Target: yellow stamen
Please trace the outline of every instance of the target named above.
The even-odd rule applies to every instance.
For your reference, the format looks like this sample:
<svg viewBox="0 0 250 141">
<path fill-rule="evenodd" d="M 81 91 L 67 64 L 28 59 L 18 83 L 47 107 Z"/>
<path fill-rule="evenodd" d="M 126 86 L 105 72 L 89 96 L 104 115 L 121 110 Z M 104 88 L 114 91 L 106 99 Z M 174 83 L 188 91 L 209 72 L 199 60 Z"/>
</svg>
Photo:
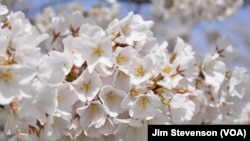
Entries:
<svg viewBox="0 0 250 141">
<path fill-rule="evenodd" d="M 173 68 L 169 65 L 168 65 L 164 67 L 163 72 L 168 73 L 170 73 L 172 69 Z"/>
<path fill-rule="evenodd" d="M 101 47 L 100 46 L 96 46 L 98 47 L 93 48 L 93 54 L 97 56 L 101 56 L 101 55 L 103 51 Z"/>
<path fill-rule="evenodd" d="M 115 102 L 116 100 L 116 95 L 114 93 L 110 92 L 107 96 L 107 99 L 111 102 Z"/>
<path fill-rule="evenodd" d="M 0 79 L 3 79 L 4 81 L 8 81 L 12 79 L 13 77 L 13 75 L 8 71 L 2 71 L 4 72 L 0 72 Z"/>
<path fill-rule="evenodd" d="M 124 64 L 127 60 L 128 59 L 124 56 L 119 54 L 116 58 L 117 62 L 120 64 Z"/>
<path fill-rule="evenodd" d="M 71 49 L 73 50 L 70 50 L 71 54 L 75 54 L 75 50 Z"/>
<path fill-rule="evenodd" d="M 22 139 L 18 138 L 17 137 L 17 141 L 24 141 Z"/>
<path fill-rule="evenodd" d="M 131 30 L 131 28 L 128 24 L 126 25 L 122 28 L 122 32 L 125 34 L 129 33 Z"/>
<path fill-rule="evenodd" d="M 89 107 L 89 109 L 91 114 L 96 114 L 98 108 L 96 104 L 91 104 Z"/>
<path fill-rule="evenodd" d="M 86 93 L 89 91 L 90 87 L 90 82 L 86 82 L 88 83 L 83 83 L 82 88 L 82 90 Z"/>
<path fill-rule="evenodd" d="M 144 76 L 145 72 L 143 67 L 144 66 L 140 65 L 136 67 L 135 70 L 136 74 L 139 76 Z"/>
<path fill-rule="evenodd" d="M 64 101 L 64 96 L 60 95 L 57 96 L 57 100 L 60 104 L 60 102 Z"/>
<path fill-rule="evenodd" d="M 144 96 L 140 98 L 139 103 L 139 107 L 141 107 L 143 109 L 147 108 L 147 103 L 148 105 L 149 101 L 147 97 Z"/>
<path fill-rule="evenodd" d="M 136 132 L 136 127 L 129 125 L 128 124 L 127 129 L 133 132 Z"/>
<path fill-rule="evenodd" d="M 135 88 L 134 88 L 129 92 L 131 92 L 131 96 L 134 97 L 135 97 L 139 94 L 140 90 Z"/>
<path fill-rule="evenodd" d="M 208 71 L 212 71 L 213 70 L 213 66 L 209 65 L 205 65 L 207 66 L 204 66 L 203 70 Z"/>
</svg>

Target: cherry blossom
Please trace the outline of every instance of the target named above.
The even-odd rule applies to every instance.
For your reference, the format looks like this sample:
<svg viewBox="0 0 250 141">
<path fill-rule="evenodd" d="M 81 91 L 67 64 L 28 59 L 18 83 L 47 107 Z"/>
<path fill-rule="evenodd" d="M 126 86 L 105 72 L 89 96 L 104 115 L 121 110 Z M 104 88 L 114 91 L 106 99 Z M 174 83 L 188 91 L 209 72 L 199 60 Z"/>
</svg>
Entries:
<svg viewBox="0 0 250 141">
<path fill-rule="evenodd" d="M 102 82 L 97 73 L 93 72 L 91 75 L 86 69 L 76 80 L 72 82 L 72 85 L 74 89 L 75 89 L 80 100 L 84 101 L 82 102 L 88 101 L 92 101 L 96 96 L 101 89 Z"/>
<path fill-rule="evenodd" d="M 219 38 L 211 51 L 199 56 L 192 47 L 179 36 L 172 51 L 167 41 L 159 42 L 152 30 L 154 22 L 149 20 L 145 20 L 139 15 L 131 12 L 122 19 L 113 19 L 117 13 L 118 6 L 116 0 L 108 0 L 109 8 L 95 6 L 89 10 L 82 8 L 74 3 L 70 9 L 62 10 L 57 14 L 52 8 L 46 7 L 43 13 L 36 18 L 33 25 L 22 12 L 9 12 L 6 6 L 0 4 L 0 46 L 0 125 L 4 125 L 5 134 L 11 136 L 10 141 L 20 140 L 35 141 L 46 140 L 50 141 L 71 140 L 77 141 L 84 140 L 99 140 L 106 141 L 115 140 L 119 141 L 136 140 L 147 141 L 147 125 L 156 124 L 166 125 L 173 124 L 249 124 L 249 90 L 248 86 L 250 79 L 247 68 L 229 65 L 236 57 L 237 51 L 229 37 Z M 163 4 L 157 10 L 162 13 L 166 13 L 165 18 L 171 18 L 171 16 L 181 16 L 170 14 L 179 11 L 185 11 L 187 16 L 197 9 L 187 9 L 187 5 L 200 6 L 205 18 L 224 18 L 233 12 L 240 2 L 210 1 L 208 10 L 202 7 L 209 1 L 197 2 L 193 1 L 180 3 L 176 1 L 153 1 L 153 5 Z M 231 8 L 227 9 L 226 13 L 207 15 L 205 11 L 213 9 L 220 13 L 218 6 L 225 6 L 229 4 L 233 4 Z M 100 16 L 102 12 L 108 14 L 104 17 Z"/>
</svg>

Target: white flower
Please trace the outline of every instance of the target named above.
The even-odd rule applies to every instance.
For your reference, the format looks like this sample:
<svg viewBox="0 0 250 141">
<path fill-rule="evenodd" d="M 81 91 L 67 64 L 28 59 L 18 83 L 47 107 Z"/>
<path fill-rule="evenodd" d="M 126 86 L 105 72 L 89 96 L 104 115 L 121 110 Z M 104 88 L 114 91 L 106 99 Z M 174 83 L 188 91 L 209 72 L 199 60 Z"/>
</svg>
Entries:
<svg viewBox="0 0 250 141">
<path fill-rule="evenodd" d="M 103 29 L 100 27 L 96 25 L 93 25 L 89 23 L 85 23 L 87 24 L 82 24 L 79 31 L 79 37 L 83 38 L 84 39 L 96 39 L 105 37 L 106 35 Z"/>
<path fill-rule="evenodd" d="M 148 33 L 148 37 L 144 40 L 136 42 L 135 47 L 134 47 L 136 51 L 137 51 L 139 55 L 143 57 L 144 56 L 148 55 L 149 54 L 163 54 L 167 53 L 167 48 L 166 48 L 168 44 L 167 43 L 165 40 L 162 44 L 159 45 L 158 42 L 157 38 L 153 37 L 153 35 L 149 34 Z"/>
<path fill-rule="evenodd" d="M 153 26 L 153 22 L 151 21 L 144 21 L 140 15 L 135 14 L 132 12 L 130 12 L 127 16 L 120 21 L 121 28 L 120 26 L 121 32 L 120 32 L 123 36 L 127 37 L 127 42 L 130 43 L 134 41 L 138 41 L 142 40 L 146 38 L 146 33 L 150 31 L 148 30 Z"/>
<path fill-rule="evenodd" d="M 21 140 L 34 141 L 73 141 L 91 140 L 96 141 L 147 141 L 147 124 L 205 124 L 249 122 L 248 114 L 248 106 L 240 116 L 242 105 L 249 100 L 248 91 L 249 76 L 246 69 L 236 67 L 230 70 L 226 65 L 234 54 L 235 50 L 227 38 L 218 41 L 214 52 L 206 54 L 202 59 L 198 59 L 191 46 L 185 43 L 181 38 L 177 38 L 176 45 L 172 53 L 167 48 L 167 41 L 159 45 L 150 28 L 154 25 L 152 21 L 144 21 L 141 16 L 131 12 L 124 18 L 120 20 L 116 19 L 111 22 L 105 30 L 98 25 L 105 27 L 110 20 L 117 14 L 118 4 L 111 0 L 111 9 L 99 6 L 89 10 L 76 8 L 80 11 L 72 8 L 67 10 L 76 11 L 72 14 L 68 14 L 63 9 L 57 18 L 53 9 L 46 8 L 44 14 L 40 16 L 40 23 L 35 22 L 40 30 L 38 31 L 29 21 L 22 12 L 12 12 L 8 15 L 4 15 L 9 12 L 5 6 L 0 5 L 0 19 L 5 18 L 1 23 L 0 34 L 0 110 L 5 109 L 0 113 L 7 118 L 5 122 L 5 133 L 12 136 L 11 141 Z M 194 7 L 202 8 L 198 15 L 213 19 L 222 10 L 227 16 L 233 9 L 236 2 L 220 0 L 216 1 L 205 1 L 183 0 L 169 1 L 158 0 L 158 11 L 166 14 L 159 18 L 170 18 L 176 16 L 181 20 L 198 17 L 190 17 L 197 8 L 189 8 Z M 224 6 L 229 4 L 233 7 L 228 9 Z M 49 33 L 41 35 L 39 31 Z M 180 12 L 185 12 L 183 17 Z M 204 9 L 205 5 L 209 9 Z M 103 13 L 107 15 L 101 17 Z M 203 13 L 209 11 L 209 14 Z"/>
<path fill-rule="evenodd" d="M 71 113 L 72 109 L 72 105 L 78 100 L 78 95 L 77 97 L 76 93 L 73 88 L 69 83 L 64 83 L 60 85 L 57 90 L 57 95 L 56 100 L 57 98 L 58 105 L 57 109 L 64 112 L 69 113 Z"/>
<path fill-rule="evenodd" d="M 134 57 L 130 59 L 132 59 L 132 64 L 128 66 L 126 66 L 126 70 L 127 68 L 129 72 L 128 76 L 129 74 L 131 77 L 131 82 L 136 85 L 146 81 L 147 80 L 152 76 L 152 71 L 154 66 L 153 61 L 151 57 L 152 56 L 147 56 L 143 58 L 144 59 Z"/>
<path fill-rule="evenodd" d="M 89 137 L 95 137 L 93 138 L 101 137 L 103 135 L 107 136 L 108 135 L 112 134 L 114 129 L 114 125 L 110 118 L 104 118 L 104 119 L 89 126 L 87 130 L 86 129 L 85 134 Z"/>
<path fill-rule="evenodd" d="M 110 1 L 108 6 L 95 6 L 89 10 L 88 14 L 89 14 L 88 16 L 92 19 L 101 27 L 107 27 L 108 24 L 114 19 L 118 17 L 120 13 L 119 14 L 120 10 L 120 6 L 119 3 L 116 2 L 116 0 L 115 1 L 113 0 L 112 2 Z M 108 2 L 107 0 L 106 2 Z"/>
<path fill-rule="evenodd" d="M 118 126 L 115 130 L 113 134 L 115 135 L 115 139 L 117 140 L 121 140 L 132 141 L 132 140 L 139 141 L 146 141 L 147 137 L 147 125 L 145 123 L 141 123 L 143 122 L 131 118 L 127 119 L 119 119 L 115 118 L 113 122 L 116 124 L 118 124 Z"/>
<path fill-rule="evenodd" d="M 218 54 L 214 54 L 214 55 L 208 53 L 208 54 L 205 55 L 202 65 L 202 73 L 203 73 L 205 77 L 205 81 L 209 84 L 213 86 L 218 90 L 219 87 L 224 80 L 225 77 L 226 67 L 225 63 L 218 59 Z"/>
<path fill-rule="evenodd" d="M 95 68 L 96 73 L 97 72 L 100 77 L 104 78 L 107 77 L 105 78 L 112 76 L 116 68 L 113 66 L 109 66 L 103 63 L 98 63 L 96 67 Z"/>
<path fill-rule="evenodd" d="M 229 91 L 232 96 L 236 96 L 240 98 L 241 98 L 246 94 L 246 90 L 245 85 L 246 85 L 250 82 L 246 79 L 249 79 L 249 76 L 247 74 L 247 69 L 245 68 L 240 68 L 236 67 L 233 71 L 232 69 L 232 74 L 229 81 Z"/>
<path fill-rule="evenodd" d="M 129 89 L 129 91 L 125 98 L 123 100 L 121 104 L 122 108 L 128 109 L 132 106 L 133 106 L 135 100 L 138 95 L 141 94 L 146 93 L 147 89 L 145 85 L 141 84 L 140 85 L 136 85 L 130 84 Z"/>
<path fill-rule="evenodd" d="M 110 39 L 106 37 L 101 37 L 103 38 L 98 38 L 94 40 L 84 40 L 82 44 L 83 44 L 82 52 L 85 60 L 87 60 L 88 68 L 88 69 L 90 73 L 93 72 L 93 71 L 98 63 L 102 63 L 108 66 L 108 67 L 112 67 L 113 63 L 112 58 L 113 58 L 112 51 L 112 44 Z"/>
<path fill-rule="evenodd" d="M 51 115 L 52 115 L 55 113 L 57 105 L 56 96 L 56 91 L 55 87 L 48 86 L 44 86 L 44 87 L 36 89 L 33 93 L 35 93 L 33 97 L 31 99 L 25 98 L 27 99 L 22 99 L 19 104 L 18 107 L 17 115 L 21 118 L 25 118 L 29 117 L 32 119 L 38 120 L 41 124 L 43 124 L 45 123 L 47 119 L 46 116 Z"/>
<path fill-rule="evenodd" d="M 239 53 L 233 45 L 232 40 L 228 37 L 224 37 L 226 38 L 222 38 L 217 41 L 215 49 L 215 52 L 218 53 L 222 60 L 227 64 L 231 62 L 238 57 Z"/>
<path fill-rule="evenodd" d="M 56 140 L 60 138 L 62 137 L 60 136 L 67 135 L 69 127 L 70 127 L 70 119 L 67 117 L 62 116 L 57 114 L 53 115 L 55 116 L 49 117 L 48 118 L 48 119 L 43 128 L 44 128 L 43 130 L 46 135 L 47 136 L 48 136 L 50 140 Z"/>
<path fill-rule="evenodd" d="M 169 116 L 162 112 L 162 110 L 158 109 L 157 109 L 155 111 L 155 116 L 152 118 L 147 120 L 147 123 L 150 124 L 154 125 L 159 124 L 160 125 L 165 124 L 163 125 L 170 124 L 171 118 Z"/>
<path fill-rule="evenodd" d="M 158 81 L 157 84 L 166 88 L 171 89 L 177 86 L 178 86 L 179 82 L 183 79 L 183 76 L 179 75 L 177 75 L 173 77 L 165 77 L 161 80 Z"/>
<path fill-rule="evenodd" d="M 184 42 L 181 38 L 178 38 L 177 41 L 176 45 L 174 49 L 174 52 L 171 57 L 169 61 L 172 62 L 175 67 L 173 70 L 174 71 L 173 75 L 177 74 L 182 76 L 189 80 L 189 81 L 193 81 L 193 79 L 197 77 L 199 73 L 198 67 L 195 66 L 195 59 L 194 55 L 195 55 L 194 51 L 193 51 L 191 46 L 185 43 Z"/>
<path fill-rule="evenodd" d="M 66 24 L 61 18 L 57 17 L 52 17 L 52 22 L 51 20 L 52 25 L 53 33 L 52 33 L 54 37 L 53 36 L 54 40 L 60 36 L 66 35 L 69 31 L 68 32 L 68 28 Z"/>
<path fill-rule="evenodd" d="M 65 54 L 57 52 L 58 51 L 52 51 L 47 55 L 45 55 L 41 58 L 40 63 L 38 67 L 38 77 L 41 82 L 52 85 L 57 86 L 61 84 L 67 71 L 65 65 L 66 67 L 66 60 L 64 54 L 65 56 Z"/>
<path fill-rule="evenodd" d="M 120 69 L 121 70 L 126 71 L 122 68 L 125 68 L 123 67 L 132 63 L 131 56 L 136 56 L 137 54 L 135 50 L 136 49 L 134 49 L 131 47 L 121 48 L 123 47 L 117 47 L 114 53 L 115 63 Z"/>
<path fill-rule="evenodd" d="M 30 46 L 26 46 L 28 47 L 17 48 L 14 54 L 15 58 L 14 56 L 15 63 L 16 62 L 19 64 L 28 65 L 26 66 L 34 67 L 34 68 L 39 66 L 40 60 L 42 56 L 41 51 L 41 49 L 39 48 L 32 47 Z"/>
<path fill-rule="evenodd" d="M 87 101 L 91 101 L 95 98 L 97 94 L 100 90 L 102 85 L 102 82 L 98 75 L 95 71 L 91 73 L 88 72 L 88 70 L 86 70 L 82 72 L 82 73 L 76 80 L 72 82 L 72 85 L 76 91 L 78 96 L 80 100 L 84 102 Z"/>
<path fill-rule="evenodd" d="M 185 43 L 184 40 L 178 37 L 176 42 L 177 42 L 174 49 L 174 53 L 177 53 L 180 58 L 185 58 L 187 56 L 194 56 L 195 53 L 194 52 L 192 49 L 192 47 L 188 44 Z"/>
<path fill-rule="evenodd" d="M 171 118 L 173 123 L 180 124 L 187 121 L 191 120 L 194 114 L 195 110 L 195 103 L 188 98 L 188 94 L 175 94 L 172 98 L 169 104 L 170 108 Z"/>
<path fill-rule="evenodd" d="M 107 29 L 108 34 L 111 35 L 111 38 L 114 39 L 119 42 L 120 41 L 124 41 L 130 45 L 133 45 L 134 40 L 135 41 L 139 41 L 143 40 L 147 38 L 147 34 L 151 31 L 149 29 L 152 27 L 153 23 L 152 21 L 144 21 L 140 15 L 135 14 L 132 12 L 130 12 L 127 16 L 120 21 L 115 19 L 115 20 L 110 23 Z"/>
<path fill-rule="evenodd" d="M 63 42 L 64 52 L 68 53 L 70 57 L 71 56 L 73 58 L 73 62 L 75 66 L 79 67 L 83 64 L 84 60 L 83 58 L 84 58 L 81 52 L 82 52 L 82 47 L 83 47 L 81 43 L 82 41 L 82 39 L 78 37 L 74 38 L 72 38 L 74 37 L 70 35 L 68 36 L 67 37 L 63 39 Z"/>
<path fill-rule="evenodd" d="M 77 35 L 80 28 L 82 24 L 84 24 L 86 21 L 82 14 L 81 15 L 80 11 L 76 11 L 78 12 L 75 12 L 71 14 L 66 13 L 65 16 L 65 20 L 68 26 L 68 29 L 71 31 L 72 35 Z"/>
<path fill-rule="evenodd" d="M 125 91 L 129 91 L 130 77 L 125 73 L 122 71 L 118 70 L 116 71 L 115 71 L 113 83 L 114 88 Z"/>
<path fill-rule="evenodd" d="M 196 77 L 197 79 L 197 77 L 199 73 L 199 69 L 195 64 L 195 60 L 194 56 L 185 56 L 187 57 L 180 58 L 173 63 L 178 64 L 176 68 L 175 69 L 175 73 L 176 73 L 184 77 L 190 81 L 193 81 Z"/>
<path fill-rule="evenodd" d="M 117 117 L 121 112 L 122 114 L 123 110 L 121 107 L 121 103 L 126 94 L 125 92 L 117 89 L 115 89 L 111 86 L 109 85 L 105 85 L 107 86 L 103 86 L 99 95 L 100 98 L 102 102 L 106 112 L 112 117 Z"/>
<path fill-rule="evenodd" d="M 13 65 L 9 66 L 0 66 L 0 104 L 2 105 L 9 104 L 15 97 L 19 97 L 20 98 L 25 96 L 26 98 L 27 96 L 28 95 L 24 93 L 25 87 L 31 85 L 28 83 L 30 83 L 37 73 L 36 73 L 35 69 L 28 67 L 17 65 Z"/>
<path fill-rule="evenodd" d="M 115 19 L 111 22 L 110 22 L 106 30 L 108 37 L 113 40 L 114 39 L 115 39 L 121 35 L 119 35 L 120 33 L 120 21 L 117 19 Z"/>
<path fill-rule="evenodd" d="M 81 126 L 83 130 L 85 130 L 91 126 L 92 125 L 96 123 L 98 123 L 102 121 L 106 118 L 106 112 L 105 114 L 104 109 L 102 105 L 99 101 L 92 101 L 94 102 L 89 102 L 86 106 L 78 108 L 77 111 L 77 112 L 80 117 L 80 126 Z"/>
<path fill-rule="evenodd" d="M 159 97 L 157 96 L 152 92 L 148 92 L 147 94 L 138 94 L 140 95 L 136 96 L 136 99 L 133 104 L 130 108 L 129 111 L 129 115 L 134 118 L 144 119 L 149 120 L 147 119 L 152 119 L 155 115 L 155 109 L 160 107 L 161 105 L 161 101 Z"/>
<path fill-rule="evenodd" d="M 20 126 L 21 121 L 16 115 L 14 112 L 10 112 L 4 126 L 4 131 L 6 135 L 9 135 L 14 134 L 21 125 Z"/>
<path fill-rule="evenodd" d="M 16 13 L 11 13 L 8 18 L 8 21 L 11 27 L 10 37 L 11 41 L 10 49 L 14 50 L 20 47 L 24 47 L 28 46 L 35 47 L 47 38 L 48 38 L 48 34 L 40 34 L 38 30 L 33 26 L 31 26 L 31 25 L 27 19 L 25 19 L 25 17 L 24 13 L 20 12 L 14 12 Z"/>
</svg>

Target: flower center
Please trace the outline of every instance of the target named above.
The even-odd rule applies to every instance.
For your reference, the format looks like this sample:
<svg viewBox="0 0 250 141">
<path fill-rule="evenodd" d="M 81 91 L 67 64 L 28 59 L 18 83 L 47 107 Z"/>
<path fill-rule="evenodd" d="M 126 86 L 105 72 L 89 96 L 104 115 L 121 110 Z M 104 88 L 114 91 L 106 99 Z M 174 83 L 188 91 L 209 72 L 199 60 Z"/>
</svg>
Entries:
<svg viewBox="0 0 250 141">
<path fill-rule="evenodd" d="M 139 108 L 140 106 L 143 110 L 144 109 L 148 106 L 147 105 L 149 102 L 148 98 L 144 96 L 145 97 L 141 97 L 139 101 Z"/>
<path fill-rule="evenodd" d="M 136 132 L 136 127 L 129 125 L 128 124 L 127 129 L 133 132 Z"/>
<path fill-rule="evenodd" d="M 97 105 L 95 104 L 91 104 L 89 107 L 90 112 L 91 114 L 95 114 L 97 111 Z"/>
<path fill-rule="evenodd" d="M 140 90 L 139 90 L 135 88 L 134 88 L 130 91 L 133 98 L 134 97 L 135 97 L 139 94 Z"/>
<path fill-rule="evenodd" d="M 93 48 L 93 54 L 97 56 L 101 56 L 101 55 L 103 51 L 100 46 L 96 46 L 98 47 Z"/>
<path fill-rule="evenodd" d="M 136 74 L 139 76 L 144 76 L 145 72 L 143 67 L 144 66 L 140 65 L 136 67 L 135 70 Z"/>
<path fill-rule="evenodd" d="M 57 98 L 57 100 L 59 103 L 63 101 L 64 100 L 64 96 L 60 95 L 58 95 Z"/>
<path fill-rule="evenodd" d="M 110 92 L 107 96 L 107 98 L 110 102 L 114 102 L 116 99 L 116 95 L 114 93 Z"/>
<path fill-rule="evenodd" d="M 86 82 L 88 83 L 83 83 L 82 88 L 83 91 L 87 93 L 89 91 L 90 87 L 90 82 Z"/>
<path fill-rule="evenodd" d="M 122 28 L 122 32 L 125 34 L 129 33 L 131 30 L 131 28 L 128 24 L 126 25 Z"/>
<path fill-rule="evenodd" d="M 0 79 L 3 79 L 4 81 L 8 81 L 12 79 L 13 77 L 13 75 L 8 71 L 2 71 L 4 72 L 0 72 Z"/>
<path fill-rule="evenodd" d="M 128 59 L 124 56 L 119 54 L 116 59 L 119 64 L 124 64 L 127 60 Z"/>
<path fill-rule="evenodd" d="M 168 73 L 170 73 L 172 69 L 173 68 L 169 65 L 168 65 L 164 67 L 163 72 Z"/>
</svg>

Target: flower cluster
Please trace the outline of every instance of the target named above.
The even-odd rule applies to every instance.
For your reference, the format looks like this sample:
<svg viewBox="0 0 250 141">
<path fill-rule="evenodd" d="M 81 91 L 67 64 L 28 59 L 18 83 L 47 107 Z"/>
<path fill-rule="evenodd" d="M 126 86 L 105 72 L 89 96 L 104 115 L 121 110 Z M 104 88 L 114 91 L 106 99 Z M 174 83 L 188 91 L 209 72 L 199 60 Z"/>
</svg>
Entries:
<svg viewBox="0 0 250 141">
<path fill-rule="evenodd" d="M 153 5 L 152 8 L 153 13 L 165 19 L 177 19 L 185 21 L 186 20 L 195 22 L 199 22 L 201 21 L 215 19 L 221 21 L 234 14 L 237 9 L 242 5 L 244 0 L 205 0 L 201 1 L 193 0 L 152 0 Z"/>
<path fill-rule="evenodd" d="M 61 30 L 66 28 L 61 26 L 69 22 L 80 25 L 85 22 L 86 23 L 94 23 L 101 27 L 106 28 L 111 21 L 119 16 L 120 12 L 119 10 L 120 6 L 116 1 L 112 0 L 111 2 L 111 0 L 106 2 L 109 4 L 105 6 L 101 4 L 96 4 L 92 6 L 92 7 L 88 9 L 82 6 L 82 4 L 78 1 L 74 1 L 68 5 L 66 5 L 59 7 L 57 11 L 50 5 L 44 7 L 43 12 L 35 16 L 32 20 L 40 32 L 48 32 L 53 29 L 58 25 L 52 25 L 52 23 L 56 23 L 62 25 L 58 27 L 58 29 L 62 28 Z M 78 30 L 80 29 L 75 29 L 73 28 L 77 28 L 72 26 L 73 30 Z M 72 12 L 74 16 L 68 14 Z M 58 17 L 60 17 L 60 21 L 59 19 Z M 85 20 L 82 19 L 85 18 Z"/>
<path fill-rule="evenodd" d="M 114 19 L 105 29 L 91 22 L 80 13 L 69 14 L 64 17 L 52 17 L 50 32 L 42 34 L 27 20 L 22 12 L 12 12 L 1 21 L 0 36 L 0 96 L 1 114 L 8 115 L 4 130 L 7 135 L 12 135 L 11 141 L 31 141 L 90 140 L 125 141 L 138 140 L 143 141 L 147 139 L 147 125 L 152 124 L 216 124 L 241 123 L 239 103 L 246 97 L 247 86 L 249 79 L 247 69 L 228 65 L 236 51 L 229 38 L 220 39 L 212 51 L 201 57 L 194 52 L 191 46 L 179 38 L 173 52 L 168 52 L 168 42 L 158 43 L 151 30 L 154 23 L 150 21 L 145 21 L 141 16 L 131 12 L 122 20 Z M 9 11 L 4 6 L 0 6 L 1 16 Z"/>
<path fill-rule="evenodd" d="M 171 46 L 174 44 L 177 38 L 180 37 L 187 42 L 195 42 L 192 36 L 193 31 L 195 26 L 196 26 L 203 22 L 210 21 L 217 21 L 221 22 L 233 16 L 236 12 L 243 4 L 245 0 L 204 0 L 200 1 L 194 0 L 151 0 L 152 2 L 151 10 L 153 18 L 155 21 L 155 25 L 152 29 L 157 39 L 162 41 L 167 40 Z M 219 34 L 222 32 L 215 29 L 215 33 Z M 207 33 L 206 36 L 207 40 L 209 37 L 209 33 Z M 172 51 L 172 47 L 168 48 Z M 214 39 L 213 42 L 217 42 Z"/>
</svg>

